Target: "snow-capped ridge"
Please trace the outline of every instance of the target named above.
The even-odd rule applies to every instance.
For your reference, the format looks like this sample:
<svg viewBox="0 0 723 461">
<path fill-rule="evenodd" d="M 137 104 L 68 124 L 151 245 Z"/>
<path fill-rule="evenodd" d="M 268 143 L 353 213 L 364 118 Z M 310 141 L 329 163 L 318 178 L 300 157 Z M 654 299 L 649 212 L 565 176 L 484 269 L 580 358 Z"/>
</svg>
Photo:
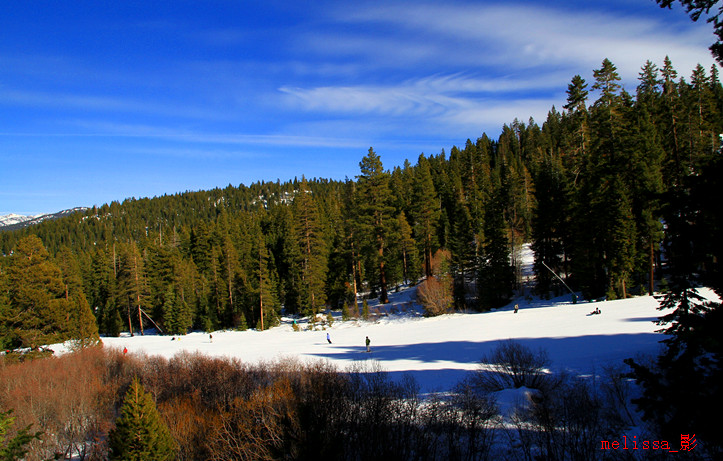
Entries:
<svg viewBox="0 0 723 461">
<path fill-rule="evenodd" d="M 0 230 L 13 230 L 27 227 L 48 220 L 53 220 L 78 212 L 82 212 L 87 210 L 87 207 L 76 207 L 74 208 L 68 209 L 53 213 L 31 216 L 21 215 L 12 213 L 4 216 L 0 216 Z"/>
<path fill-rule="evenodd" d="M 21 214 L 10 213 L 10 214 L 0 216 L 0 227 L 10 226 L 22 223 L 33 219 L 38 216 L 19 215 Z"/>
</svg>

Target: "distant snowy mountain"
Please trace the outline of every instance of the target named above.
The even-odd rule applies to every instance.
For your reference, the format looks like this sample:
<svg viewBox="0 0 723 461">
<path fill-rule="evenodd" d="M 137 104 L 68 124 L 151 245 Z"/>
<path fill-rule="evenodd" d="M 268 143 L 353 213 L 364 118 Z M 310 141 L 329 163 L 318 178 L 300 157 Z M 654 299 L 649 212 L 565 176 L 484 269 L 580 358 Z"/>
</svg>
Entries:
<svg viewBox="0 0 723 461">
<path fill-rule="evenodd" d="M 87 210 L 87 207 L 75 207 L 75 208 L 64 210 L 54 213 L 32 216 L 25 216 L 11 213 L 11 214 L 0 216 L 0 230 L 14 230 L 34 225 L 46 220 L 54 220 L 71 214 L 77 212 L 81 212 Z"/>
<path fill-rule="evenodd" d="M 11 213 L 11 214 L 0 216 L 0 227 L 10 226 L 19 224 L 32 219 L 36 218 L 36 216 L 28 216 Z"/>
</svg>

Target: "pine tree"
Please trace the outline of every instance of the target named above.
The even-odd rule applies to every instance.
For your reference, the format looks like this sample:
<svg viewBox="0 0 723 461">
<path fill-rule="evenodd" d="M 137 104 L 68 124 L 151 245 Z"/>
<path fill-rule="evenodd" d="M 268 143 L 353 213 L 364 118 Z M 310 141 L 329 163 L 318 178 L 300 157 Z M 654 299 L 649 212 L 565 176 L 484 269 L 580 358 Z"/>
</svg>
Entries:
<svg viewBox="0 0 723 461">
<path fill-rule="evenodd" d="M 301 284 L 299 292 L 299 304 L 302 310 L 311 315 L 319 312 L 326 302 L 326 294 L 325 290 L 327 273 L 328 251 L 323 236 L 318 210 L 314 201 L 306 179 L 302 178 L 299 188 L 299 192 L 295 198 L 293 207 L 295 223 L 295 234 L 300 256 L 298 261 Z"/>
<path fill-rule="evenodd" d="M 644 285 L 643 280 L 647 279 L 648 293 L 654 294 L 655 256 L 663 235 L 661 222 L 660 198 L 664 190 L 663 179 L 664 150 L 651 112 L 659 105 L 645 99 L 638 101 L 634 110 L 629 111 L 626 140 L 622 143 L 627 147 L 629 154 L 623 176 L 627 184 L 630 194 L 637 235 L 636 256 L 636 272 L 641 273 L 640 284 Z"/>
<path fill-rule="evenodd" d="M 586 102 L 588 95 L 587 84 L 583 78 L 579 75 L 575 75 L 572 79 L 570 84 L 568 84 L 567 97 L 567 103 L 563 107 L 572 113 L 586 110 Z"/>
<path fill-rule="evenodd" d="M 180 335 L 185 335 L 192 325 L 193 319 L 191 310 L 185 301 L 177 295 L 173 285 L 169 285 L 164 296 L 163 315 L 165 330 L 165 334 Z"/>
<path fill-rule="evenodd" d="M 117 297 L 116 269 L 111 252 L 104 248 L 96 248 L 91 257 L 89 282 L 86 288 L 87 300 L 97 316 L 97 321 L 100 332 L 111 336 L 118 336 L 122 328 L 122 321 L 116 322 L 120 317 L 119 307 L 116 303 Z"/>
<path fill-rule="evenodd" d="M 616 67 L 609 59 L 605 58 L 602 63 L 601 68 L 593 71 L 593 75 L 596 81 L 593 85 L 591 89 L 600 90 L 601 95 L 596 104 L 599 104 L 603 106 L 611 107 L 613 104 L 621 87 L 618 82 L 621 80 Z"/>
<path fill-rule="evenodd" d="M 206 331 L 210 330 L 210 319 L 206 318 L 207 310 L 204 297 L 202 292 L 204 284 L 192 259 L 188 258 L 184 258 L 179 254 L 173 258 L 173 284 L 176 288 L 176 294 L 178 301 L 187 307 L 191 318 L 191 322 L 187 327 L 191 327 L 195 322 L 198 327 Z"/>
<path fill-rule="evenodd" d="M 590 137 L 589 114 L 587 108 L 587 99 L 588 95 L 587 84 L 581 77 L 575 76 L 568 86 L 568 96 L 567 103 L 564 107 L 568 109 L 568 113 L 564 119 L 563 134 L 561 154 L 562 166 L 572 174 L 572 186 L 577 186 L 578 179 L 586 166 L 590 147 Z M 568 145 L 570 149 L 563 149 Z"/>
<path fill-rule="evenodd" d="M 698 64 L 691 76 L 691 83 L 687 90 L 687 99 L 689 127 L 689 167 L 699 171 L 706 159 L 720 148 L 720 140 L 711 122 L 716 118 L 716 107 L 713 93 L 708 75 L 702 65 Z"/>
<path fill-rule="evenodd" d="M 674 68 L 670 59 L 666 55 L 661 73 L 663 82 L 662 126 L 660 131 L 663 137 L 662 144 L 667 154 L 666 163 L 663 170 L 666 187 L 668 187 L 678 184 L 682 181 L 683 169 L 680 152 L 680 115 L 679 108 L 681 105 L 678 85 L 676 82 L 677 76 L 677 72 Z"/>
<path fill-rule="evenodd" d="M 96 318 L 93 314 L 84 292 L 80 270 L 77 260 L 68 246 L 63 246 L 55 259 L 61 271 L 65 290 L 65 299 L 67 306 L 67 336 L 71 339 L 77 340 L 82 345 L 89 345 L 97 343 L 99 339 L 99 333 Z"/>
<path fill-rule="evenodd" d="M 432 274 L 431 264 L 433 253 L 436 249 L 436 225 L 440 217 L 439 202 L 432 179 L 429 162 L 424 156 L 420 154 L 414 175 L 412 217 L 414 224 L 414 228 L 416 237 L 416 241 L 420 243 L 424 261 L 424 276 L 429 278 Z"/>
<path fill-rule="evenodd" d="M 270 263 L 270 257 L 263 234 L 259 233 L 257 237 L 256 251 L 258 256 L 254 266 L 254 281 L 256 285 L 254 292 L 254 300 L 253 305 L 258 307 L 259 315 L 259 328 L 263 330 L 275 325 L 278 321 L 279 309 L 277 290 L 275 281 L 273 278 L 269 267 Z"/>
<path fill-rule="evenodd" d="M 636 242 L 630 200 L 627 190 L 628 184 L 621 182 L 620 174 L 627 166 L 629 145 L 625 142 L 626 122 L 624 115 L 631 104 L 628 93 L 618 94 L 620 77 L 610 60 L 604 59 L 601 69 L 594 71 L 596 82 L 593 88 L 600 90 L 601 94 L 591 110 L 590 123 L 592 137 L 589 157 L 582 172 L 582 181 L 575 190 L 574 205 L 575 209 L 574 224 L 575 241 L 572 254 L 573 271 L 576 280 L 586 298 L 596 298 L 604 295 L 625 297 L 634 259 L 634 246 Z"/>
<path fill-rule="evenodd" d="M 127 318 L 129 330 L 133 333 L 132 322 L 133 317 L 138 319 L 138 326 L 142 335 L 144 330 L 143 321 L 143 312 L 148 306 L 148 298 L 149 294 L 144 267 L 144 261 L 136 243 L 133 241 L 129 244 L 121 247 L 118 268 L 118 283 L 119 305 L 126 306 L 127 312 Z"/>
<path fill-rule="evenodd" d="M 478 289 L 480 308 L 486 310 L 499 307 L 509 302 L 514 282 L 514 274 L 512 266 L 510 265 L 509 244 L 503 212 L 504 207 L 498 194 L 489 201 L 485 214 L 483 253 L 481 258 L 478 281 Z"/>
<path fill-rule="evenodd" d="M 401 256 L 403 273 L 403 280 L 405 284 L 417 280 L 419 274 L 418 253 L 416 243 L 412 236 L 412 229 L 407 220 L 406 216 L 403 212 L 398 215 L 398 226 L 400 238 L 399 247 L 401 252 Z"/>
<path fill-rule="evenodd" d="M 7 271 L 7 283 L 9 307 L 6 317 L 8 328 L 14 332 L 13 346 L 22 345 L 36 349 L 41 345 L 68 339 L 68 302 L 65 298 L 65 287 L 60 270 L 52 262 L 41 240 L 34 234 L 20 240 L 9 260 Z"/>
<path fill-rule="evenodd" d="M 365 254 L 370 270 L 375 272 L 378 277 L 379 298 L 381 303 L 388 303 L 388 285 L 386 265 L 390 256 L 387 248 L 390 238 L 394 209 L 389 204 L 390 195 L 389 186 L 389 175 L 384 169 L 380 158 L 371 147 L 360 163 L 361 173 L 358 177 L 358 207 L 359 227 L 365 237 L 366 244 Z"/>
<path fill-rule="evenodd" d="M 40 438 L 41 432 L 30 433 L 30 426 L 19 430 L 13 437 L 6 440 L 7 436 L 8 430 L 14 423 L 15 418 L 11 416 L 12 410 L 4 412 L 0 412 L 0 461 L 13 461 L 23 459 L 28 450 L 27 445 L 34 440 Z"/>
<path fill-rule="evenodd" d="M 613 178 L 611 186 L 604 191 L 607 214 L 604 219 L 608 227 L 608 241 L 606 247 L 606 256 L 610 259 L 606 261 L 608 269 L 608 299 L 623 298 L 627 297 L 629 285 L 634 268 L 634 246 L 636 238 L 631 201 L 621 178 Z"/>
<path fill-rule="evenodd" d="M 301 251 L 296 238 L 295 222 L 291 207 L 278 207 L 273 210 L 275 224 L 278 234 L 277 252 L 278 256 L 277 268 L 280 284 L 279 290 L 280 294 L 280 302 L 289 313 L 298 313 L 302 310 L 299 304 L 301 297 L 300 293 L 302 278 L 298 261 L 302 260 Z"/>
<path fill-rule="evenodd" d="M 625 361 L 633 370 L 632 374 L 643 390 L 642 395 L 633 401 L 643 413 L 645 419 L 651 422 L 662 437 L 672 437 L 685 432 L 687 427 L 700 427 L 696 434 L 701 443 L 701 451 L 706 449 L 712 460 L 720 458 L 723 449 L 717 429 L 717 422 L 723 407 L 721 387 L 723 372 L 723 344 L 720 340 L 720 331 L 723 327 L 722 304 L 705 300 L 697 291 L 699 270 L 703 257 L 700 246 L 707 246 L 705 240 L 720 229 L 708 229 L 709 224 L 703 216 L 704 202 L 698 194 L 710 192 L 699 188 L 698 178 L 689 178 L 692 182 L 689 193 L 683 200 L 671 202 L 668 206 L 675 209 L 668 212 L 666 249 L 669 290 L 660 300 L 660 310 L 665 312 L 656 323 L 667 326 L 663 331 L 668 335 L 664 341 L 665 349 L 653 366 L 638 364 L 632 358 Z M 723 285 L 720 278 L 708 279 L 719 295 L 723 292 Z M 715 258 L 721 254 L 719 247 Z M 721 178 L 718 170 L 715 178 Z M 721 213 L 717 211 L 719 223 Z"/>
<path fill-rule="evenodd" d="M 535 255 L 533 266 L 537 293 L 545 297 L 554 289 L 556 295 L 560 293 L 556 288 L 559 284 L 551 270 L 557 274 L 565 272 L 564 261 L 565 249 L 564 245 L 566 218 L 566 214 L 569 210 L 568 195 L 566 189 L 566 182 L 561 160 L 555 156 L 549 156 L 544 159 L 535 178 L 537 198 L 537 205 L 533 221 L 533 234 L 532 249 Z"/>
<path fill-rule="evenodd" d="M 94 316 L 83 292 L 73 293 L 68 300 L 68 312 L 67 316 L 68 320 L 68 337 L 77 341 L 81 346 L 93 345 L 99 343 L 99 333 L 95 316 Z"/>
<path fill-rule="evenodd" d="M 8 292 L 6 278 L 6 274 L 2 265 L 0 263 L 0 349 L 5 350 L 9 347 L 12 340 L 11 334 L 12 328 L 9 315 L 10 315 L 10 304 L 8 298 Z"/>
<path fill-rule="evenodd" d="M 177 444 L 159 413 L 151 395 L 146 392 L 138 379 L 134 378 L 121 406 L 120 415 L 116 421 L 116 426 L 109 434 L 110 459 L 114 460 L 135 461 L 158 460 L 174 460 L 177 449 Z"/>
<path fill-rule="evenodd" d="M 467 308 L 467 282 L 471 275 L 473 275 L 476 268 L 476 239 L 471 214 L 465 204 L 460 199 L 456 204 L 455 219 L 452 225 L 452 230 L 450 238 L 451 262 L 451 268 L 453 284 L 453 292 L 455 307 L 462 310 Z"/>
<path fill-rule="evenodd" d="M 648 60 L 642 68 L 638 79 L 640 83 L 637 88 L 637 104 L 643 104 L 649 107 L 656 103 L 657 98 L 660 96 L 660 88 L 663 82 L 660 78 L 657 66 L 649 60 Z"/>
<path fill-rule="evenodd" d="M 370 316 L 370 311 L 368 303 L 366 299 L 363 299 L 362 304 L 362 308 L 361 315 L 364 320 L 368 320 Z"/>
</svg>

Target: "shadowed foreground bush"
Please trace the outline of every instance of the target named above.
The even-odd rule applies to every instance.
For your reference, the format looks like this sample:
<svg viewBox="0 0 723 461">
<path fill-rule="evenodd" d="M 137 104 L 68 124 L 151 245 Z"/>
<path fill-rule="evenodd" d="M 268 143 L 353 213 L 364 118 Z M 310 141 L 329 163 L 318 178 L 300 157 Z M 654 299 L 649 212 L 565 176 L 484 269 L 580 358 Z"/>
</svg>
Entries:
<svg viewBox="0 0 723 461">
<path fill-rule="evenodd" d="M 83 460 L 108 460 L 108 434 L 115 426 L 124 397 L 135 378 L 155 401 L 160 415 L 177 443 L 178 460 L 274 459 L 387 459 L 393 456 L 399 459 L 448 459 L 447 452 L 453 446 L 456 453 L 478 452 L 487 445 L 478 441 L 481 426 L 489 419 L 488 413 L 475 413 L 467 400 L 450 399 L 423 406 L 415 380 L 407 377 L 397 384 L 377 367 L 353 369 L 344 374 L 326 363 L 302 364 L 291 361 L 250 366 L 233 359 L 213 358 L 195 354 L 180 354 L 171 359 L 133 354 L 126 355 L 100 347 L 92 347 L 58 357 L 3 365 L 0 369 L 0 407 L 14 409 L 19 416 L 16 426 L 43 428 L 41 439 L 30 444 L 27 461 L 73 456 Z M 466 414 L 474 414 L 474 424 L 469 424 Z"/>
<path fill-rule="evenodd" d="M 72 456 L 82 460 L 108 460 L 108 433 L 114 429 L 124 397 L 135 378 L 154 400 L 162 420 L 177 444 L 177 460 L 217 460 L 238 459 L 433 460 L 538 459 L 601 459 L 595 448 L 603 436 L 613 438 L 622 428 L 621 410 L 626 404 L 622 398 L 609 405 L 600 389 L 585 381 L 556 378 L 541 370 L 546 358 L 507 343 L 492 355 L 499 367 L 496 378 L 481 383 L 478 376 L 465 381 L 449 394 L 420 398 L 416 381 L 409 377 L 394 382 L 378 365 L 363 365 L 342 373 L 327 363 L 303 364 L 292 360 L 251 366 L 232 359 L 182 353 L 171 359 L 121 353 L 95 346 L 62 356 L 21 363 L 0 365 L 0 409 L 14 409 L 18 419 L 15 426 L 44 429 L 40 439 L 29 444 L 28 461 Z M 508 422 L 500 418 L 491 389 L 517 385 L 540 388 L 539 396 L 527 407 L 515 412 Z M 617 388 L 606 395 L 625 395 L 624 389 Z M 501 433 L 507 434 L 510 443 L 500 443 Z"/>
<path fill-rule="evenodd" d="M 473 381 L 483 392 L 492 392 L 510 388 L 526 387 L 532 389 L 548 389 L 558 384 L 558 377 L 548 372 L 546 368 L 550 365 L 550 361 L 545 350 L 539 350 L 536 354 L 527 347 L 515 341 L 509 340 L 502 343 L 489 354 L 480 360 L 480 369 L 474 376 Z"/>
</svg>

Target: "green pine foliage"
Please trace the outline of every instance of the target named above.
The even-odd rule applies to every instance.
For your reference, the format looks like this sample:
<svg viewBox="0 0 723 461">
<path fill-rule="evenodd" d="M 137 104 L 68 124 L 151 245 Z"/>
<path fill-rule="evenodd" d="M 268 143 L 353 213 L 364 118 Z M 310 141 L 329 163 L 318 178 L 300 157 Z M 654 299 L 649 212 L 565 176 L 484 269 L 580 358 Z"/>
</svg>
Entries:
<svg viewBox="0 0 723 461">
<path fill-rule="evenodd" d="M 482 254 L 478 279 L 479 304 L 481 309 L 486 310 L 499 307 L 509 302 L 512 294 L 514 282 L 514 272 L 510 262 L 509 251 L 509 243 L 502 208 L 499 197 L 495 197 L 491 202 L 498 205 L 489 207 L 485 217 L 484 233 L 485 237 L 482 247 Z"/>
<path fill-rule="evenodd" d="M 352 314 L 349 305 L 349 303 L 345 301 L 342 307 L 342 320 L 345 321 L 349 320 L 352 318 Z"/>
<path fill-rule="evenodd" d="M 163 307 L 164 333 L 173 335 L 186 334 L 192 325 L 193 317 L 192 313 L 189 307 L 182 297 L 177 295 L 173 286 L 169 285 L 166 292 Z"/>
<path fill-rule="evenodd" d="M 7 438 L 8 430 L 13 426 L 15 418 L 12 416 L 12 410 L 4 412 L 0 412 L 0 461 L 13 461 L 23 459 L 28 450 L 27 445 L 32 441 L 40 438 L 41 432 L 34 433 L 30 433 L 30 426 L 20 430 L 11 438 Z"/>
<path fill-rule="evenodd" d="M 134 461 L 157 460 L 174 460 L 177 449 L 177 443 L 173 438 L 167 426 L 159 414 L 152 396 L 146 392 L 139 380 L 135 378 L 125 396 L 115 428 L 109 432 L 110 459 L 115 460 Z"/>
<path fill-rule="evenodd" d="M 717 238 L 702 239 L 703 230 L 685 230 L 678 217 L 719 229 L 714 217 L 719 178 L 703 174 L 718 155 L 723 124 L 723 91 L 716 68 L 696 67 L 690 76 L 682 79 L 667 56 L 662 63 L 643 63 L 635 92 L 624 91 L 617 68 L 608 58 L 591 73 L 590 84 L 578 74 L 568 83 L 564 111 L 550 110 L 544 123 L 512 121 L 502 127 L 497 139 L 485 134 L 434 155 L 418 155 L 417 161 L 385 170 L 379 155 L 371 148 L 361 159 L 359 177 L 342 181 L 305 178 L 236 186 L 107 204 L 24 229 L 0 233 L 0 341 L 5 347 L 36 346 L 63 338 L 95 338 L 95 330 L 109 336 L 152 326 L 146 315 L 169 332 L 272 326 L 285 313 L 307 314 L 352 303 L 361 292 L 388 301 L 390 289 L 430 275 L 432 255 L 439 249 L 449 251 L 455 308 L 486 309 L 506 303 L 519 284 L 515 277 L 514 256 L 523 243 L 530 243 L 535 253 L 536 290 L 541 296 L 557 295 L 566 290 L 554 274 L 586 298 L 621 297 L 653 292 L 662 283 L 664 253 L 695 248 L 691 270 L 707 281 L 717 274 Z M 704 212 L 690 207 L 692 190 L 707 190 L 694 200 L 705 205 Z"/>
<path fill-rule="evenodd" d="M 370 315 L 370 311 L 368 303 L 366 299 L 364 299 L 362 303 L 362 309 L 361 313 L 362 319 L 367 320 L 369 319 Z"/>
<path fill-rule="evenodd" d="M 413 195 L 412 218 L 416 240 L 420 244 L 419 248 L 424 260 L 424 277 L 433 276 L 431 267 L 433 254 L 438 247 L 436 226 L 438 225 L 441 213 L 439 206 L 439 201 L 432 178 L 429 162 L 424 156 L 420 155 L 416 168 L 413 185 Z"/>
<path fill-rule="evenodd" d="M 374 291 L 379 290 L 379 299 L 381 303 L 389 303 L 388 288 L 390 283 L 387 272 L 387 266 L 391 258 L 391 252 L 388 247 L 390 242 L 394 240 L 393 232 L 394 208 L 391 204 L 391 195 L 389 187 L 389 173 L 384 169 L 380 156 L 370 147 L 367 155 L 360 162 L 361 173 L 358 177 L 357 195 L 358 226 L 363 238 L 363 244 L 360 250 L 366 262 L 367 272 L 370 276 L 369 282 Z"/>
<path fill-rule="evenodd" d="M 90 342 L 97 340 L 98 336 L 96 322 L 81 288 L 78 284 L 79 279 L 75 277 L 76 284 L 72 282 L 72 277 L 65 284 L 62 272 L 53 262 L 39 237 L 31 235 L 20 240 L 13 254 L 9 258 L 5 280 L 6 296 L 2 320 L 5 336 L 2 342 L 11 347 L 25 346 L 34 349 L 46 344 L 72 339 Z"/>
<path fill-rule="evenodd" d="M 402 280 L 405 284 L 416 281 L 419 277 L 420 273 L 418 248 L 412 234 L 412 229 L 403 211 L 398 217 L 397 234 L 399 237 L 398 245 L 400 253 L 400 259 L 402 270 Z"/>
<path fill-rule="evenodd" d="M 294 215 L 294 228 L 299 257 L 296 264 L 297 279 L 299 283 L 298 292 L 299 299 L 298 304 L 301 311 L 307 315 L 317 314 L 326 303 L 326 283 L 328 264 L 328 251 L 317 207 L 306 180 L 302 178 L 298 192 L 294 199 L 293 209 Z"/>
</svg>

